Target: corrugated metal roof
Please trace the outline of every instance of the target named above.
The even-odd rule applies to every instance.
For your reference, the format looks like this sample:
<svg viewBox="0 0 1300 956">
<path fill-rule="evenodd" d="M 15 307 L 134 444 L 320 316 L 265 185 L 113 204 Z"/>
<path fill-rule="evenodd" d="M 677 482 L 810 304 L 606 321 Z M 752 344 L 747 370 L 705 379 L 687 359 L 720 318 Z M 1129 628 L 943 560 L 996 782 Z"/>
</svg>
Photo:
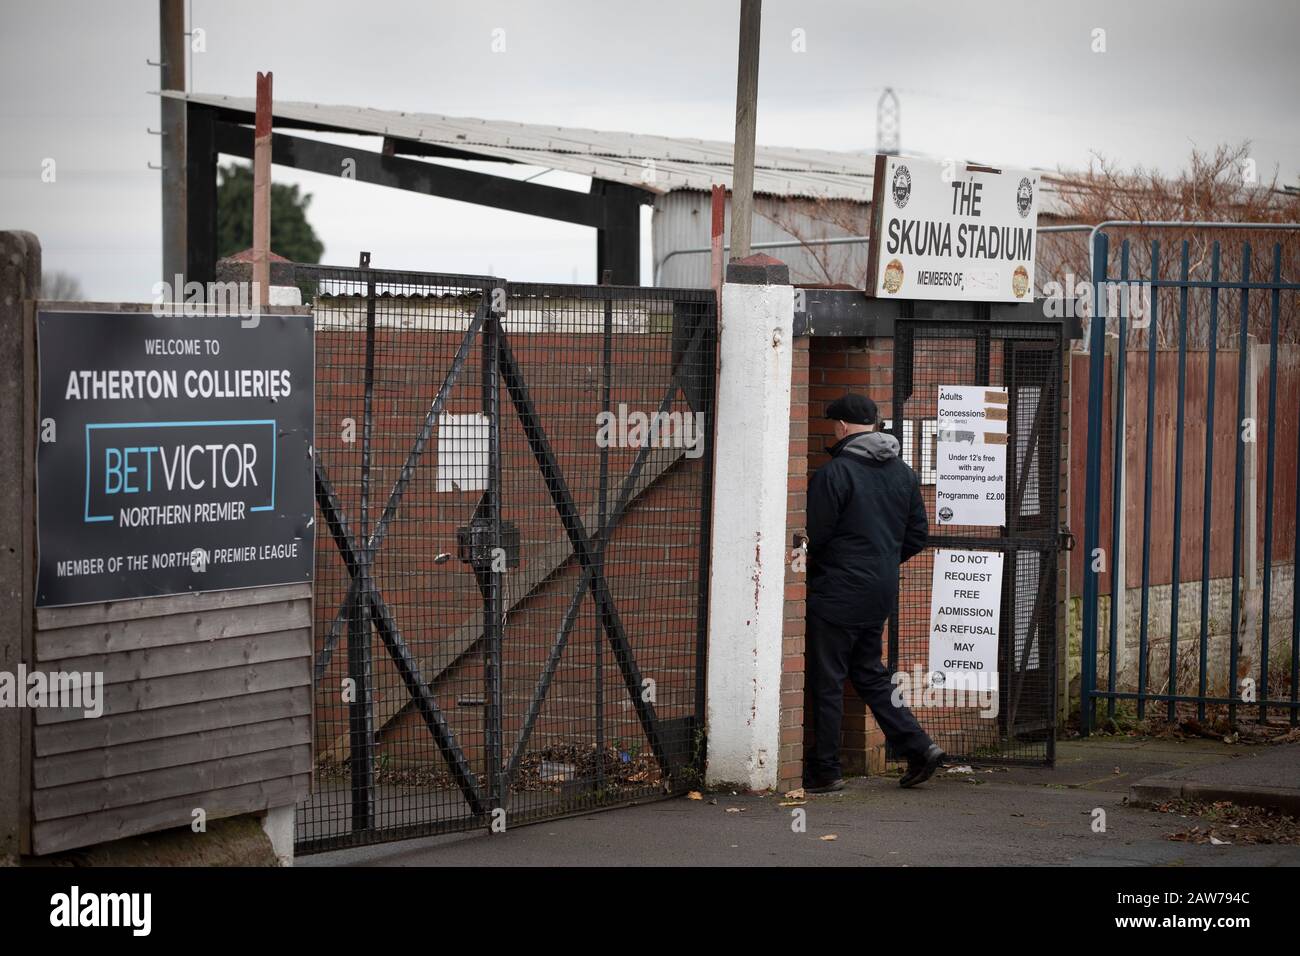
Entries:
<svg viewBox="0 0 1300 956">
<path fill-rule="evenodd" d="M 714 183 L 731 187 L 733 146 L 730 142 L 595 130 L 362 107 L 275 100 L 272 113 L 277 120 L 363 134 L 394 137 L 635 186 L 660 194 L 682 189 L 708 191 Z M 774 196 L 839 199 L 867 202 L 871 200 L 875 153 L 760 146 L 756 148 L 754 192 Z M 253 116 L 254 98 L 164 90 L 162 95 L 243 113 Z M 1057 211 L 1054 183 L 1043 173 L 1044 192 L 1040 200 L 1040 214 L 1051 215 Z"/>
<path fill-rule="evenodd" d="M 682 189 L 709 190 L 714 182 L 731 186 L 732 143 L 726 142 L 573 128 L 336 105 L 275 100 L 273 110 L 274 118 L 372 135 L 384 135 L 471 152 L 490 157 L 633 185 L 658 193 Z M 874 154 L 759 146 L 756 151 L 755 191 L 762 194 L 852 199 L 865 202 L 871 197 Z M 166 91 L 162 95 L 253 114 L 254 98 Z"/>
</svg>

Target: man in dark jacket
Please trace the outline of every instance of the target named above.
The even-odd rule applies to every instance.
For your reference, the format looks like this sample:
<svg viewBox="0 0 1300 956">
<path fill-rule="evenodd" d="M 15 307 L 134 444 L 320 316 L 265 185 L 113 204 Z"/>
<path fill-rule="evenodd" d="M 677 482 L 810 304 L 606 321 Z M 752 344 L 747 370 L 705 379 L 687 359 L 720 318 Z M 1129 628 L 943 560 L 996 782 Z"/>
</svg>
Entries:
<svg viewBox="0 0 1300 956">
<path fill-rule="evenodd" d="M 906 788 L 928 780 L 942 763 L 944 753 L 924 731 L 906 706 L 893 706 L 891 677 L 882 661 L 882 632 L 897 603 L 899 565 L 923 550 L 929 526 L 917 474 L 899 458 L 899 440 L 878 429 L 880 421 L 875 403 L 862 395 L 848 394 L 827 406 L 826 417 L 833 420 L 837 442 L 830 448 L 831 460 L 815 473 L 808 488 L 808 609 L 806 635 L 807 677 L 812 700 L 815 743 L 805 762 L 805 788 L 812 793 L 843 789 L 839 753 L 843 709 L 843 685 L 847 676 L 892 745 L 908 758 L 908 769 L 899 782 Z"/>
</svg>

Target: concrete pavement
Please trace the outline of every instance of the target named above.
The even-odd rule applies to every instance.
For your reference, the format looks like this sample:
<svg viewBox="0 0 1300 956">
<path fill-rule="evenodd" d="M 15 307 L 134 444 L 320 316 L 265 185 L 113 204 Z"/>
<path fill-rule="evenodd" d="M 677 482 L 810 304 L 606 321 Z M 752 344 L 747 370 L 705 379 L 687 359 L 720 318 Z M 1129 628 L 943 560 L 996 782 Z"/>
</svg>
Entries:
<svg viewBox="0 0 1300 956">
<path fill-rule="evenodd" d="M 901 790 L 894 775 L 853 779 L 844 792 L 792 801 L 779 794 L 706 793 L 701 801 L 681 798 L 511 829 L 503 834 L 471 833 L 352 849 L 300 858 L 298 865 L 454 866 L 459 865 L 624 866 L 628 865 L 791 866 L 1053 865 L 1058 866 L 1298 866 L 1300 845 L 1250 845 L 1234 840 L 1235 824 L 1217 818 L 1225 846 L 1178 835 L 1203 831 L 1211 825 L 1191 808 L 1160 811 L 1129 805 L 1129 788 L 1153 776 L 1177 772 L 1229 774 L 1232 764 L 1266 757 L 1272 773 L 1300 767 L 1300 746 L 1234 747 L 1207 740 L 1096 737 L 1059 743 L 1057 768 L 971 768 L 971 772 L 943 772 L 923 788 Z M 799 830 L 795 810 L 806 814 Z"/>
<path fill-rule="evenodd" d="M 1181 798 L 1209 802 L 1228 800 L 1238 804 L 1273 808 L 1300 818 L 1300 744 L 1239 748 L 1227 759 L 1181 767 L 1148 777 L 1134 785 L 1130 795 L 1135 803 L 1158 804 Z"/>
</svg>

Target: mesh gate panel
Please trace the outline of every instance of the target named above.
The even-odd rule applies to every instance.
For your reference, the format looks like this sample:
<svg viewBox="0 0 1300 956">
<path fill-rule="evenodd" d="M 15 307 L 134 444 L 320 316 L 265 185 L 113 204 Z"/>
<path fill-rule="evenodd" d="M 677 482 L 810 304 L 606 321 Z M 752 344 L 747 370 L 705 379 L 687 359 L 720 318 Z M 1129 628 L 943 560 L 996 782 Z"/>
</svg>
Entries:
<svg viewBox="0 0 1300 956">
<path fill-rule="evenodd" d="M 297 274 L 317 318 L 317 540 L 314 794 L 299 808 L 296 839 L 300 852 L 486 826 L 498 818 L 508 825 L 682 790 L 696 783 L 703 709 L 702 648 L 709 512 L 715 311 L 710 291 L 510 284 L 492 278 L 298 266 Z"/>
<path fill-rule="evenodd" d="M 915 687 L 923 687 L 929 667 L 931 588 L 935 549 L 1001 552 L 1004 556 L 998 649 L 999 684 L 997 716 L 984 716 L 979 706 L 950 706 L 937 693 L 912 708 L 921 724 L 951 758 L 995 762 L 1049 763 L 1054 756 L 1057 625 L 1057 554 L 1059 543 L 1060 404 L 1063 336 L 1060 324 L 900 320 L 896 325 L 892 431 L 901 442 L 903 456 L 920 474 L 930 525 L 928 548 L 902 567 L 898 608 L 889 629 L 889 667 L 906 673 Z M 935 515 L 936 431 L 939 386 L 994 385 L 1008 388 L 1007 525 L 1000 527 L 939 525 Z"/>
<path fill-rule="evenodd" d="M 702 575 L 707 547 L 713 364 L 713 301 L 711 293 L 633 288 L 553 286 L 511 283 L 506 335 L 523 395 L 506 379 L 501 441 L 503 518 L 517 525 L 525 565 L 506 579 L 509 606 L 502 640 L 503 724 L 510 819 L 517 821 L 682 790 L 692 782 L 702 728 Z M 585 534 L 591 543 L 587 563 L 575 557 L 574 536 Z M 518 411 L 521 398 L 532 407 L 542 434 Z M 565 507 L 578 519 L 566 531 Z"/>
<path fill-rule="evenodd" d="M 313 795 L 299 808 L 296 837 L 302 851 L 461 828 L 474 824 L 475 814 L 461 781 L 477 783 L 482 774 L 481 681 L 453 665 L 482 632 L 482 601 L 474 579 L 456 558 L 456 529 L 467 521 L 466 494 L 450 491 L 457 484 L 474 487 L 482 467 L 470 456 L 439 456 L 440 426 L 448 415 L 468 434 L 480 409 L 478 342 L 470 327 L 483 316 L 491 279 L 358 270 L 298 267 L 298 279 L 311 299 L 316 322 L 316 446 L 318 523 L 315 598 L 315 767 Z M 365 579 L 353 586 L 354 571 L 366 556 L 369 537 L 371 563 Z M 443 748 L 430 728 L 442 726 Z"/>
</svg>

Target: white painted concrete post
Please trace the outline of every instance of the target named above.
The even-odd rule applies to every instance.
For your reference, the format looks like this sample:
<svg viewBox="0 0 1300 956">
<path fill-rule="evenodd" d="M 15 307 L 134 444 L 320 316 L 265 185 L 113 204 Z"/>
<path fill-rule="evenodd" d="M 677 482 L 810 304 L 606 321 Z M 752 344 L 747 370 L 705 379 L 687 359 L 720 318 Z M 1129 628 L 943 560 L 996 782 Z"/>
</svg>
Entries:
<svg viewBox="0 0 1300 956">
<path fill-rule="evenodd" d="M 757 255 L 729 263 L 722 292 L 717 396 L 707 675 L 707 784 L 734 783 L 755 791 L 776 787 L 778 775 L 790 410 L 794 297 L 787 266 L 768 256 Z"/>
<path fill-rule="evenodd" d="M 296 806 L 273 807 L 265 811 L 261 821 L 261 825 L 271 844 L 279 865 L 283 867 L 292 867 L 294 862 L 294 842 Z"/>
</svg>

